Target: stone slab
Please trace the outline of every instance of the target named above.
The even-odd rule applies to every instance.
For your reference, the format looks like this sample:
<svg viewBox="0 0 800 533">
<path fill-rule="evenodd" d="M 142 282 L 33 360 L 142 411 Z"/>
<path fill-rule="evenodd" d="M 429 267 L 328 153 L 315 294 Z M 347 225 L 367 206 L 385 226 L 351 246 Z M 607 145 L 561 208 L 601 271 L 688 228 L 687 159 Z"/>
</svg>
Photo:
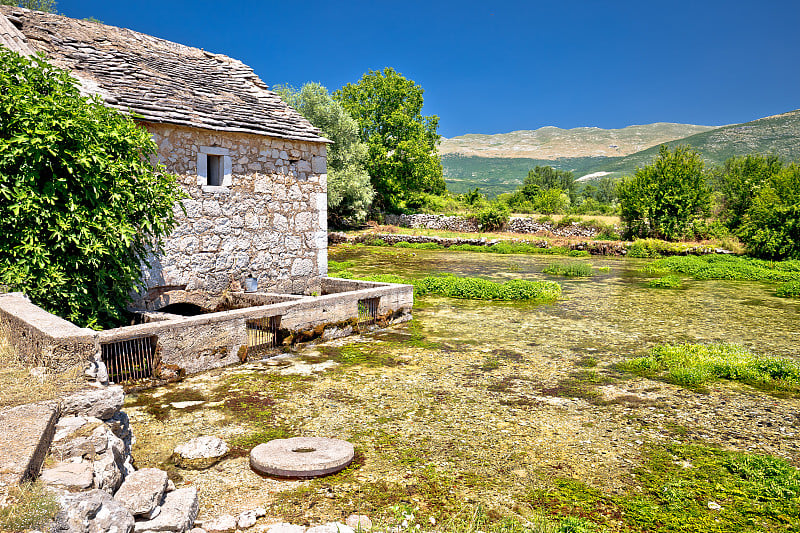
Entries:
<svg viewBox="0 0 800 533">
<path fill-rule="evenodd" d="M 38 474 L 52 440 L 59 413 L 57 405 L 51 402 L 24 405 L 0 411 L 0 493 L 4 487 L 13 486 Z"/>
<path fill-rule="evenodd" d="M 176 490 L 167 494 L 161 506 L 161 512 L 152 520 L 136 521 L 135 528 L 135 533 L 156 532 L 178 532 L 182 533 L 192 528 L 199 509 L 197 488 L 191 487 Z"/>
<path fill-rule="evenodd" d="M 287 439 L 277 439 L 257 446 L 250 452 L 250 465 L 255 471 L 263 474 L 284 477 L 293 477 L 304 478 L 321 476 L 340 471 L 349 465 L 354 457 L 354 448 L 351 443 L 338 439 L 311 437 L 296 437 Z"/>
</svg>

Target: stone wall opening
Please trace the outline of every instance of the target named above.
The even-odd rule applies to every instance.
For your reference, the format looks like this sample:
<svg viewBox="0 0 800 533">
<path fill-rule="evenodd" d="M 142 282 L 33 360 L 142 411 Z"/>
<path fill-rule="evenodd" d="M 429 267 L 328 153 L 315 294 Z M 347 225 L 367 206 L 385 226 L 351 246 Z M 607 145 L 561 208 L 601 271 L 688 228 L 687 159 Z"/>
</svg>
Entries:
<svg viewBox="0 0 800 533">
<path fill-rule="evenodd" d="M 154 371 L 156 363 L 157 336 L 146 336 L 101 344 L 101 358 L 108 371 L 110 381 L 117 383 L 150 378 L 154 377 Z"/>
<path fill-rule="evenodd" d="M 375 323 L 377 319 L 380 301 L 380 297 L 375 297 L 371 298 L 359 299 L 357 303 L 358 309 L 358 325 L 361 326 L 371 325 Z"/>
<path fill-rule="evenodd" d="M 246 322 L 247 340 L 247 357 L 265 355 L 277 346 L 278 342 L 278 333 L 280 328 L 281 316 L 273 316 L 247 320 Z"/>
</svg>

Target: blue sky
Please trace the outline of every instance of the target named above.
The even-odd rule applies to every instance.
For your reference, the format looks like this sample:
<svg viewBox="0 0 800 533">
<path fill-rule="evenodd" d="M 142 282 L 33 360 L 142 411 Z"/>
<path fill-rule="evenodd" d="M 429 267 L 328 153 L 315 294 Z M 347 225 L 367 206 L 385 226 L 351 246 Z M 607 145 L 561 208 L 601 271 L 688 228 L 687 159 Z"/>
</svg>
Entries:
<svg viewBox="0 0 800 533">
<path fill-rule="evenodd" d="M 469 133 L 499 133 L 550 125 L 568 128 L 583 126 L 614 128 L 661 121 L 713 125 L 736 123 L 800 108 L 800 0 L 724 1 L 526 1 L 316 1 L 158 1 L 58 0 L 57 11 L 75 18 L 95 17 L 103 22 L 234 57 L 251 66 L 268 84 L 287 83 L 297 86 L 315 80 L 332 90 L 359 79 L 364 72 L 391 66 L 425 88 L 425 113 L 440 116 L 440 133 L 447 137 Z"/>
</svg>

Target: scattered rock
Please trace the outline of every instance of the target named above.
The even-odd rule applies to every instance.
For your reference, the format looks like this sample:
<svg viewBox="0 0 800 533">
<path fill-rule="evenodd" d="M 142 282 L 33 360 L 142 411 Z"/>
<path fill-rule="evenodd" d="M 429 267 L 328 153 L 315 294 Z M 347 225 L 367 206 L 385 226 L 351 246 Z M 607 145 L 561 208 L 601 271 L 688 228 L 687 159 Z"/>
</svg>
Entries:
<svg viewBox="0 0 800 533">
<path fill-rule="evenodd" d="M 305 527 L 288 523 L 278 523 L 270 525 L 267 529 L 265 533 L 305 533 L 306 529 Z"/>
<path fill-rule="evenodd" d="M 60 463 L 51 468 L 46 469 L 41 473 L 40 478 L 45 484 L 66 489 L 71 491 L 87 489 L 92 487 L 94 475 L 93 469 L 91 463 L 77 462 L 72 463 Z"/>
<path fill-rule="evenodd" d="M 258 517 L 256 510 L 251 510 L 240 513 L 236 519 L 236 523 L 239 529 L 246 529 L 251 527 L 255 525 L 257 521 Z"/>
<path fill-rule="evenodd" d="M 134 519 L 127 509 L 113 500 L 109 494 L 104 491 L 95 489 L 87 492 L 75 493 L 65 493 L 60 498 L 61 509 L 55 518 L 50 531 L 54 533 L 83 533 L 106 532 L 129 533 L 134 530 Z"/>
<path fill-rule="evenodd" d="M 121 484 L 124 477 L 122 468 L 123 460 L 120 454 L 115 448 L 111 448 L 106 452 L 96 457 L 92 464 L 94 472 L 94 486 L 107 492 L 110 494 L 114 494 Z"/>
<path fill-rule="evenodd" d="M 237 527 L 237 518 L 229 514 L 225 514 L 211 520 L 205 521 L 204 520 L 203 527 L 208 533 L 226 533 L 235 531 Z"/>
<path fill-rule="evenodd" d="M 199 509 L 198 497 L 196 487 L 180 489 L 167 493 L 161 506 L 161 510 L 158 516 L 151 520 L 136 521 L 135 532 L 160 532 L 165 531 L 182 533 L 192 528 Z"/>
<path fill-rule="evenodd" d="M 168 476 L 166 472 L 153 468 L 146 468 L 134 472 L 126 479 L 114 496 L 114 499 L 123 505 L 134 515 L 147 515 L 151 519 L 157 515 L 151 514 L 161 501 L 167 487 Z"/>
<path fill-rule="evenodd" d="M 372 529 L 372 522 L 368 516 L 364 515 L 358 515 L 354 514 L 347 517 L 345 521 L 346 525 L 356 531 L 366 531 Z"/>
<path fill-rule="evenodd" d="M 309 528 L 306 531 L 306 533 L 355 533 L 353 529 L 347 525 L 339 522 L 330 522 L 325 524 Z"/>
<path fill-rule="evenodd" d="M 117 385 L 107 387 L 87 389 L 71 395 L 63 399 L 61 403 L 61 412 L 62 416 L 80 416 L 95 417 L 105 420 L 109 419 L 115 415 L 122 407 L 124 400 L 124 392 L 122 386 Z"/>
<path fill-rule="evenodd" d="M 179 467 L 187 469 L 202 469 L 207 468 L 215 464 L 227 454 L 228 450 L 227 444 L 219 438 L 211 436 L 204 436 L 192 439 L 186 443 L 176 447 L 172 457 L 173 462 Z"/>
</svg>

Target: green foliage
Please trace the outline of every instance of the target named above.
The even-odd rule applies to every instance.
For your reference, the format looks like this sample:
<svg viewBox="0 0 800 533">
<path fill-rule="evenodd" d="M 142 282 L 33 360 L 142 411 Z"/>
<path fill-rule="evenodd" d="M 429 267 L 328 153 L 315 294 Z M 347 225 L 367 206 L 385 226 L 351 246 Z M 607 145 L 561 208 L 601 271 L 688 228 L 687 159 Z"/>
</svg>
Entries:
<svg viewBox="0 0 800 533">
<path fill-rule="evenodd" d="M 273 88 L 285 102 L 292 106 L 314 125 L 322 131 L 323 135 L 333 141 L 327 152 L 328 174 L 328 215 L 332 226 L 348 225 L 361 222 L 365 219 L 375 194 L 366 167 L 368 152 L 367 145 L 361 141 L 358 123 L 345 110 L 328 92 L 325 87 L 317 83 L 309 82 L 297 90 L 292 87 L 278 85 Z"/>
<path fill-rule="evenodd" d="M 576 184 L 575 179 L 572 173 L 568 171 L 556 169 L 550 166 L 537 166 L 529 171 L 520 190 L 529 200 L 543 192 L 555 189 L 566 192 L 569 196 L 570 200 L 574 202 L 576 198 Z"/>
<path fill-rule="evenodd" d="M 495 231 L 503 229 L 508 223 L 510 216 L 510 210 L 504 205 L 498 202 L 494 202 L 478 212 L 475 217 L 482 231 Z"/>
<path fill-rule="evenodd" d="M 697 279 L 721 279 L 741 281 L 760 281 L 787 282 L 800 280 L 800 261 L 796 260 L 777 262 L 768 261 L 745 257 L 729 255 L 712 254 L 704 256 L 677 256 L 665 258 L 655 261 L 642 268 L 645 273 L 660 274 L 667 272 L 675 272 L 689 275 Z"/>
<path fill-rule="evenodd" d="M 710 192 L 706 184 L 702 160 L 698 154 L 687 147 L 679 147 L 671 151 L 663 144 L 658 156 L 650 165 L 637 169 L 634 175 L 625 178 L 618 186 L 618 193 L 620 201 L 620 216 L 627 227 L 626 237 L 656 237 L 668 240 L 677 240 L 685 235 L 692 220 L 707 213 L 710 206 Z"/>
<path fill-rule="evenodd" d="M 571 277 L 590 277 L 594 275 L 593 269 L 591 265 L 587 263 L 581 263 L 575 262 L 573 263 L 555 263 L 550 265 L 543 269 L 543 273 L 560 276 Z"/>
<path fill-rule="evenodd" d="M 681 278 L 675 275 L 669 275 L 658 278 L 649 280 L 648 287 L 653 288 L 680 288 L 682 282 Z"/>
<path fill-rule="evenodd" d="M 724 167 L 717 179 L 717 186 L 722 196 L 722 209 L 720 217 L 731 231 L 738 232 L 750 207 L 762 184 L 766 182 L 783 168 L 783 164 L 777 156 L 763 156 L 759 154 L 733 157 L 725 162 Z"/>
<path fill-rule="evenodd" d="M 759 189 L 744 217 L 745 218 L 738 234 L 750 253 L 759 257 L 774 259 L 793 258 L 800 259 L 800 165 L 792 164 L 768 178 Z"/>
<path fill-rule="evenodd" d="M 40 482 L 29 484 L 24 484 L 18 487 L 11 488 L 9 495 L 9 500 L 4 506 L 0 506 L 0 531 L 16 532 L 43 529 L 56 515 L 61 508 L 54 494 Z"/>
<path fill-rule="evenodd" d="M 627 256 L 635 258 L 656 258 L 665 255 L 675 254 L 684 251 L 688 247 L 677 243 L 670 243 L 656 239 L 636 239 L 627 249 Z"/>
<path fill-rule="evenodd" d="M 422 116 L 423 98 L 423 89 L 391 68 L 387 68 L 382 71 L 370 71 L 362 76 L 358 83 L 346 85 L 334 93 L 334 97 L 358 123 L 361 140 L 368 145 L 367 169 L 378 196 L 375 201 L 383 208 L 394 211 L 401 210 L 419 193 L 442 194 L 445 190 L 441 162 L 437 153 L 437 144 L 441 136 L 437 133 L 438 116 Z"/>
<path fill-rule="evenodd" d="M 148 132 L 130 119 L 102 105 L 99 100 L 82 98 L 74 81 L 67 72 L 53 68 L 40 58 L 27 59 L 0 47 L 0 234 L 0 284 L 24 292 L 39 306 L 83 326 L 117 325 L 134 289 L 140 284 L 142 261 L 160 248 L 161 240 L 175 225 L 173 209 L 182 194 L 175 177 L 150 164 L 157 152 Z"/>
<path fill-rule="evenodd" d="M 0 5 L 6 5 L 17 6 L 33 10 L 51 13 L 55 13 L 56 5 L 56 0 L 0 0 Z"/>
<path fill-rule="evenodd" d="M 407 284 L 413 285 L 415 297 L 429 294 L 464 299 L 512 301 L 526 300 L 531 301 L 554 301 L 562 294 L 560 284 L 550 281 L 511 280 L 504 283 L 500 283 L 478 278 L 447 276 L 430 276 L 420 279 L 407 279 L 391 274 L 370 276 L 354 278 L 377 282 Z M 340 272 L 339 277 L 353 278 L 349 272 Z"/>
<path fill-rule="evenodd" d="M 681 345 L 659 345 L 652 349 L 647 357 L 629 360 L 619 364 L 619 368 L 626 371 L 664 378 L 673 383 L 690 388 L 696 388 L 720 379 L 741 382 L 761 389 L 787 391 L 800 394 L 800 363 L 791 359 L 760 356 L 738 345 L 724 344 L 703 345 L 699 344 L 683 344 Z"/>
<path fill-rule="evenodd" d="M 780 297 L 800 298 L 800 280 L 780 284 L 776 290 L 776 295 Z"/>
</svg>

